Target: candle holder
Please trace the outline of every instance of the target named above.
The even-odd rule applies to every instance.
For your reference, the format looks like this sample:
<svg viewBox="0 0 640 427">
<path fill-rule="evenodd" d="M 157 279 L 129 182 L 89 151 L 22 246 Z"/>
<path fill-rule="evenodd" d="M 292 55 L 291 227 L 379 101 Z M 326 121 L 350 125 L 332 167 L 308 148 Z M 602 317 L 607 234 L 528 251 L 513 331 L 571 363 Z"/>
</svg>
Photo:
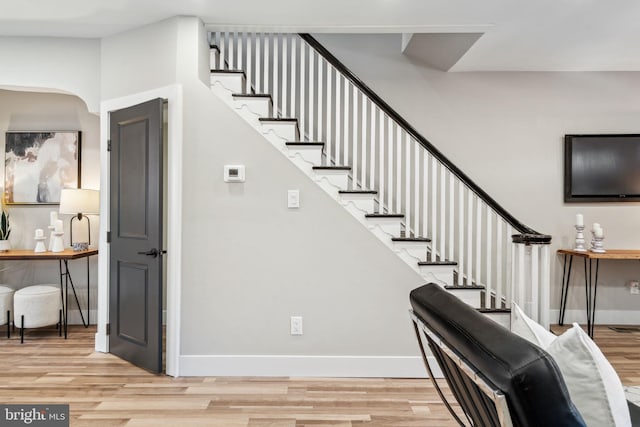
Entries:
<svg viewBox="0 0 640 427">
<path fill-rule="evenodd" d="M 599 236 L 601 237 L 596 236 L 595 232 L 592 232 L 592 239 L 590 251 L 596 253 L 606 253 L 606 251 L 603 246 L 603 244 L 604 236 Z"/>
<path fill-rule="evenodd" d="M 53 225 L 49 225 L 48 228 L 50 231 L 50 238 L 49 242 L 48 251 L 52 251 L 54 242 L 54 236 L 55 226 Z"/>
<path fill-rule="evenodd" d="M 584 232 L 584 225 L 575 225 L 576 231 L 575 243 L 575 247 L 574 250 L 578 252 L 586 252 L 587 250 L 585 246 L 586 241 L 585 240 L 583 230 Z"/>
<path fill-rule="evenodd" d="M 61 232 L 55 231 L 53 232 L 52 233 L 53 237 L 53 241 L 51 247 L 51 252 L 63 252 L 64 250 L 63 238 L 64 232 Z"/>
<path fill-rule="evenodd" d="M 40 253 L 45 252 L 48 250 L 47 249 L 44 242 L 47 238 L 43 236 L 40 237 L 36 237 L 33 239 L 37 242 L 36 243 L 34 251 L 36 253 Z"/>
</svg>

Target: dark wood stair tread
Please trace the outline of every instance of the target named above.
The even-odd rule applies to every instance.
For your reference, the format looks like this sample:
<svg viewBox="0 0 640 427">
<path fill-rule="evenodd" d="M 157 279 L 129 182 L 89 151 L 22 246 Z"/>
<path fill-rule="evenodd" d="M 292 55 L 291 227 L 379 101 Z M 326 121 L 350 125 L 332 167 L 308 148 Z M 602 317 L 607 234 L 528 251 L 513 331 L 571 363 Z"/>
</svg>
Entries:
<svg viewBox="0 0 640 427">
<path fill-rule="evenodd" d="M 267 117 L 263 117 L 259 118 L 259 121 L 278 122 L 286 122 L 297 123 L 298 119 L 296 118 L 285 118 Z"/>
<path fill-rule="evenodd" d="M 375 190 L 341 190 L 340 189 L 339 194 L 377 194 L 379 193 Z"/>
<path fill-rule="evenodd" d="M 505 308 L 477 308 L 476 310 L 481 313 L 511 313 L 511 309 Z"/>
<path fill-rule="evenodd" d="M 431 242 L 431 238 L 419 237 L 395 237 L 391 239 L 393 240 L 391 241 L 398 242 Z"/>
<path fill-rule="evenodd" d="M 349 166 L 313 166 L 313 170 L 351 170 L 351 167 Z"/>
<path fill-rule="evenodd" d="M 432 265 L 436 266 L 441 265 L 445 265 L 454 266 L 458 265 L 457 262 L 453 261 L 422 261 L 417 263 L 419 264 L 417 265 L 423 266 L 427 266 Z"/>
<path fill-rule="evenodd" d="M 288 146 L 306 146 L 323 147 L 325 144 L 322 142 L 303 142 L 299 141 L 301 142 L 286 142 L 285 144 Z"/>
<path fill-rule="evenodd" d="M 211 68 L 210 73 L 219 74 L 242 74 L 244 77 L 245 75 L 244 70 L 234 70 L 216 69 L 212 69 Z"/>
<path fill-rule="evenodd" d="M 269 94 L 248 94 L 240 93 L 236 93 L 231 96 L 235 98 L 237 97 L 240 98 L 266 98 L 270 100 L 271 100 L 271 95 Z"/>
<path fill-rule="evenodd" d="M 370 214 L 366 214 L 365 217 L 368 218 L 404 218 L 404 214 L 385 214 L 377 213 L 374 213 Z"/>
</svg>

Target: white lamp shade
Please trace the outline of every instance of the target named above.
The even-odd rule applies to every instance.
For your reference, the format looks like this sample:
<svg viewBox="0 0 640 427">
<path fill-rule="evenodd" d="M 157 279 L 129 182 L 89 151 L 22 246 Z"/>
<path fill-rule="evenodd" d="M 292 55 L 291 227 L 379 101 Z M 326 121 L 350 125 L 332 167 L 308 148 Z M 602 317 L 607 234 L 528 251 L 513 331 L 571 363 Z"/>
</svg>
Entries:
<svg viewBox="0 0 640 427">
<path fill-rule="evenodd" d="M 59 212 L 62 214 L 72 214 L 74 215 L 79 213 L 86 214 L 99 214 L 99 191 L 95 190 L 81 189 L 61 189 Z"/>
</svg>

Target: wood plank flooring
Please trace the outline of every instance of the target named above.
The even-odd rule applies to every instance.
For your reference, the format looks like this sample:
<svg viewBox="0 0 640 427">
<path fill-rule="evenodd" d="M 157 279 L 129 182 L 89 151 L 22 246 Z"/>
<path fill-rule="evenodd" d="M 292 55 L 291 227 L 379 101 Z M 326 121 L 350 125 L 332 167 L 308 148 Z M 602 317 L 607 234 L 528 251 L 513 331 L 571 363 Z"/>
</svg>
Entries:
<svg viewBox="0 0 640 427">
<path fill-rule="evenodd" d="M 0 336 L 0 403 L 70 403 L 71 426 L 152 426 L 297 427 L 308 426 L 319 427 L 328 426 L 351 427 L 357 426 L 396 427 L 431 426 L 446 427 L 455 425 L 430 382 L 425 379 L 343 379 L 321 378 L 242 378 L 200 377 L 176 378 L 153 375 L 113 356 L 92 351 L 95 328 L 71 327 L 68 340 L 60 339 L 54 330 L 29 330 L 22 346 L 15 334 L 10 340 Z M 621 333 L 597 326 L 595 339 L 620 375 L 625 385 L 640 385 L 640 332 Z"/>
</svg>

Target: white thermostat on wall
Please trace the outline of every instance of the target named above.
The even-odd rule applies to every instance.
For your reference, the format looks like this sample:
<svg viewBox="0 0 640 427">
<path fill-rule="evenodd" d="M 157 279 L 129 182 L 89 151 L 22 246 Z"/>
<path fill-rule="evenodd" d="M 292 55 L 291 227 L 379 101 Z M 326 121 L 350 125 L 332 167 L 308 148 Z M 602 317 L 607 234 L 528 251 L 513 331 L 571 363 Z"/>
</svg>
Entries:
<svg viewBox="0 0 640 427">
<path fill-rule="evenodd" d="M 224 182 L 245 182 L 245 165 L 224 165 Z"/>
</svg>

